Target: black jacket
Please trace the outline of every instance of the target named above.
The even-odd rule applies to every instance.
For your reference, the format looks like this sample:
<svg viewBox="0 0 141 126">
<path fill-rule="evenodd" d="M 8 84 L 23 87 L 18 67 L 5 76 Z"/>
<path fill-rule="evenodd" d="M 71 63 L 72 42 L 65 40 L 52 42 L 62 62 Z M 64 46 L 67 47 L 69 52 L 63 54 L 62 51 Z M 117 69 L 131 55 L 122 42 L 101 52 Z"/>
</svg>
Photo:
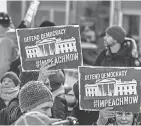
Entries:
<svg viewBox="0 0 141 126">
<path fill-rule="evenodd" d="M 93 122 L 96 122 L 99 116 L 99 111 L 90 111 L 80 110 L 79 108 L 79 104 L 77 103 L 75 107 L 73 109 L 72 113 L 69 115 L 72 116 L 78 119 L 79 126 L 80 125 L 91 125 L 95 123 Z"/>
<path fill-rule="evenodd" d="M 53 118 L 59 118 L 65 120 L 68 114 L 68 109 L 67 102 L 65 98 L 66 97 L 62 97 L 65 96 L 63 94 L 60 96 L 56 96 L 54 102 L 52 110 L 52 114 Z"/>
<path fill-rule="evenodd" d="M 109 49 L 105 49 L 105 50 L 101 52 L 96 61 L 94 65 L 95 66 L 118 66 L 131 67 L 135 67 L 136 65 L 135 63 L 136 59 L 132 57 L 131 53 L 131 49 L 126 47 L 127 46 L 121 46 L 120 50 L 116 53 L 114 54 L 110 53 L 110 52 Z M 109 50 L 109 53 L 106 52 L 108 52 Z"/>
<path fill-rule="evenodd" d="M 0 110 L 1 110 L 6 107 L 6 105 L 3 99 L 0 98 Z"/>
<path fill-rule="evenodd" d="M 12 99 L 9 103 L 7 107 L 3 108 L 0 112 L 0 125 L 10 125 L 16 121 L 21 115 L 22 114 L 19 106 L 19 102 L 18 98 L 13 98 L 15 99 Z"/>
</svg>

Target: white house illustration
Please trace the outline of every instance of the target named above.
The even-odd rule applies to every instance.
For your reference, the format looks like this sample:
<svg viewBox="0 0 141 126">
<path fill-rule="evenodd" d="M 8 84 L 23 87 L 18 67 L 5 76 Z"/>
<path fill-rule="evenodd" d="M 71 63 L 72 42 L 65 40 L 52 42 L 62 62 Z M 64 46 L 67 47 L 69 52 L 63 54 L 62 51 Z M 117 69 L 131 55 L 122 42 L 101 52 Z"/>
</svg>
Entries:
<svg viewBox="0 0 141 126">
<path fill-rule="evenodd" d="M 39 51 L 41 55 L 39 56 L 43 56 L 54 55 L 55 53 L 55 40 L 53 39 L 44 39 L 44 40 L 36 42 L 36 44 L 39 49 Z"/>
<path fill-rule="evenodd" d="M 76 45 L 76 40 L 73 36 L 71 39 L 68 39 L 57 41 L 55 45 L 56 50 L 56 54 L 65 53 L 70 52 L 74 52 L 72 51 L 77 52 Z"/>
<path fill-rule="evenodd" d="M 137 94 L 137 90 L 136 89 L 137 85 L 137 81 L 134 79 L 131 81 L 121 81 L 121 79 L 117 80 L 114 78 L 107 78 L 109 79 L 105 79 L 96 81 L 96 84 L 86 84 L 85 87 L 85 94 L 87 97 L 96 96 L 113 96 L 128 95 Z"/>
<path fill-rule="evenodd" d="M 76 40 L 73 36 L 71 39 L 64 39 L 64 40 L 52 38 L 42 40 L 38 41 L 37 41 L 35 46 L 27 46 L 25 47 L 27 58 L 43 57 L 44 56 L 53 55 L 62 53 L 73 52 L 77 52 L 76 44 Z"/>
<path fill-rule="evenodd" d="M 27 58 L 38 57 L 39 57 L 40 53 L 39 55 L 38 51 L 39 53 L 37 45 L 33 46 L 27 46 L 25 47 Z"/>
</svg>

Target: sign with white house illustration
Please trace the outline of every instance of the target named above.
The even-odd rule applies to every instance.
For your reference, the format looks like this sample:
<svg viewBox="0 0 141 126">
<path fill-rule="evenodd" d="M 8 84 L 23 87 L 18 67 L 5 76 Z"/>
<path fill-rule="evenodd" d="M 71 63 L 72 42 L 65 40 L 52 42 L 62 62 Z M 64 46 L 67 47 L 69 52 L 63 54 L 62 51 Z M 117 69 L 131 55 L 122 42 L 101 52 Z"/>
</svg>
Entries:
<svg viewBox="0 0 141 126">
<path fill-rule="evenodd" d="M 79 26 L 77 25 L 70 25 L 66 26 L 59 26 L 40 28 L 39 28 L 17 29 L 16 31 L 19 47 L 20 49 L 22 69 L 24 71 L 30 71 L 39 70 L 43 63 L 47 62 L 48 63 L 55 64 L 57 65 L 53 68 L 56 69 L 65 69 L 76 68 L 82 64 L 82 56 L 80 36 Z"/>
<path fill-rule="evenodd" d="M 125 110 L 124 111 L 138 112 L 140 111 L 140 107 L 141 83 L 141 69 L 137 68 L 130 68 L 110 67 L 88 67 L 90 66 L 85 67 L 81 66 L 80 68 L 79 66 L 79 77 L 80 95 L 79 93 L 80 99 L 80 109 L 85 110 L 93 110 L 91 111 L 99 110 L 106 107 L 114 107 L 114 110 L 119 111 Z"/>
</svg>

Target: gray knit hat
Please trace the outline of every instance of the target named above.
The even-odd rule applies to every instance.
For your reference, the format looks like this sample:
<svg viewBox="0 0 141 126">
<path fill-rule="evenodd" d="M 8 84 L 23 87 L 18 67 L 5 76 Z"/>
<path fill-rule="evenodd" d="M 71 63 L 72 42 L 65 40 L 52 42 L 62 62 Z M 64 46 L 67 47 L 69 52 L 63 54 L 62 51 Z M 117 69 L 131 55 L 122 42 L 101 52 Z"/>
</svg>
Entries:
<svg viewBox="0 0 141 126">
<path fill-rule="evenodd" d="M 10 72 L 6 72 L 3 76 L 0 81 L 1 81 L 1 84 L 5 78 L 9 78 L 12 79 L 15 84 L 15 86 L 17 86 L 21 84 L 21 82 L 16 73 L 15 73 L 11 71 Z"/>
<path fill-rule="evenodd" d="M 106 30 L 106 34 L 107 32 L 111 37 L 112 35 L 113 39 L 117 40 L 118 43 L 122 44 L 126 36 L 126 31 L 124 30 L 125 29 L 119 26 L 110 26 L 112 27 L 108 27 Z"/>
<path fill-rule="evenodd" d="M 43 103 L 52 101 L 53 103 L 53 97 L 51 91 L 42 83 L 38 81 L 31 81 L 29 82 L 22 87 L 19 94 L 19 103 L 21 111 L 24 112 L 28 110 L 30 110 Z"/>
</svg>

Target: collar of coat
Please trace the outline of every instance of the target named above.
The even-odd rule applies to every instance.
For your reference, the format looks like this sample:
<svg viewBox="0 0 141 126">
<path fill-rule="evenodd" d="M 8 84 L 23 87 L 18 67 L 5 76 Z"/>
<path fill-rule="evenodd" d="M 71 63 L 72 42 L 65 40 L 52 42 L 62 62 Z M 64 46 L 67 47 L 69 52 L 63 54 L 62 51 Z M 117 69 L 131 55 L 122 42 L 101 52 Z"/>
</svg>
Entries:
<svg viewBox="0 0 141 126">
<path fill-rule="evenodd" d="M 115 56 L 115 58 L 118 57 L 127 57 L 131 55 L 131 53 L 129 53 L 129 49 L 125 46 L 124 45 L 122 46 L 121 47 L 117 53 L 111 53 L 109 49 L 106 49 L 106 55 L 108 55 L 114 58 Z"/>
</svg>

